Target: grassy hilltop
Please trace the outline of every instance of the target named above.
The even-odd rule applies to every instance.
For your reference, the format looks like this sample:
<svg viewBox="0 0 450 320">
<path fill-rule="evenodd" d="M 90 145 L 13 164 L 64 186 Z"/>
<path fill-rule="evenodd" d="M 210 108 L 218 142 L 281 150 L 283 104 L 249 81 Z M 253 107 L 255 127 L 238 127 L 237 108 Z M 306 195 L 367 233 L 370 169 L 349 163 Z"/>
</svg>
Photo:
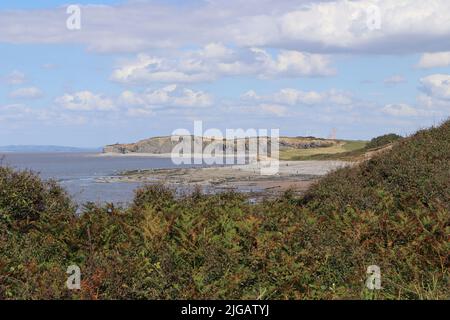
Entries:
<svg viewBox="0 0 450 320">
<path fill-rule="evenodd" d="M 279 137 L 280 160 L 306 160 L 310 157 L 314 156 L 331 155 L 344 153 L 362 149 L 366 146 L 367 141 L 338 140 L 309 137 Z M 164 137 L 155 137 L 139 141 L 135 143 L 107 145 L 103 149 L 103 153 L 128 154 L 138 154 L 142 153 L 159 154 L 170 154 L 178 141 L 173 141 L 169 135 Z M 203 148 L 209 145 L 215 145 L 216 147 L 225 150 L 232 149 L 236 150 L 235 141 L 224 139 L 202 137 Z M 240 138 L 235 140 L 240 141 L 245 146 L 245 150 L 249 150 L 250 141 L 256 143 L 255 138 Z"/>
<path fill-rule="evenodd" d="M 60 187 L 51 182 L 42 182 L 35 174 L 28 172 L 15 172 L 8 168 L 0 168 L 0 298 L 131 299 L 235 299 L 449 299 L 450 171 L 450 120 L 438 127 L 420 131 L 411 137 L 392 142 L 389 148 L 354 167 L 341 169 L 326 176 L 300 198 L 288 192 L 282 197 L 253 205 L 241 194 L 231 193 L 204 195 L 199 192 L 176 198 L 171 190 L 159 185 L 145 187 L 137 191 L 133 205 L 127 209 L 86 204 L 81 215 L 77 217 L 73 204 Z M 70 291 L 65 288 L 67 266 L 74 264 L 80 266 L 82 274 L 81 291 Z M 381 267 L 382 290 L 370 291 L 365 287 L 366 271 L 371 264 Z"/>
</svg>

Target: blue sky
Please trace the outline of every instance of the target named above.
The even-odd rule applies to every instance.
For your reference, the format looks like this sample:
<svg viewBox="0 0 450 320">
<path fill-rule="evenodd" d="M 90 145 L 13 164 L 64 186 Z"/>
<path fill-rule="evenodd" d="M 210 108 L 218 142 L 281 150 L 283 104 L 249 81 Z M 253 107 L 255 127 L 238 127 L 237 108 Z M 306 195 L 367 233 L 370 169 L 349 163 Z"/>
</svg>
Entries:
<svg viewBox="0 0 450 320">
<path fill-rule="evenodd" d="M 442 40 L 450 37 L 450 4 L 444 0 L 430 0 L 425 6 L 420 0 L 401 0 L 394 2 L 386 0 L 336 1 L 287 0 L 171 1 L 77 1 L 80 11 L 80 29 L 69 30 L 65 23 L 71 15 L 66 13 L 67 1 L 48 0 L 36 2 L 26 1 L 1 1 L 0 7 L 0 145 L 19 144 L 49 144 L 94 147 L 117 142 L 129 142 L 157 135 L 168 135 L 178 128 L 192 129 L 194 120 L 202 120 L 205 128 L 279 129 L 282 135 L 312 135 L 327 137 L 335 127 L 338 138 L 366 139 L 388 132 L 409 134 L 420 128 L 439 123 L 450 116 L 450 43 Z"/>
</svg>

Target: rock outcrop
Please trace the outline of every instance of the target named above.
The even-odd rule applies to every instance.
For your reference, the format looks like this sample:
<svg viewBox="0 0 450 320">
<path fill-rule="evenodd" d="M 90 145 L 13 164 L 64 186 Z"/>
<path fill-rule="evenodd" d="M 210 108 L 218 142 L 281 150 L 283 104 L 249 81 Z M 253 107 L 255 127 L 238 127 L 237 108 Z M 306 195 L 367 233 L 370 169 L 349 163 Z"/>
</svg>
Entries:
<svg viewBox="0 0 450 320">
<path fill-rule="evenodd" d="M 193 141 L 197 139 L 191 136 L 182 137 L 178 137 L 178 140 L 173 141 L 169 135 L 165 137 L 158 137 L 142 140 L 135 143 L 125 144 L 115 144 L 106 146 L 102 149 L 104 153 L 115 153 L 122 154 L 135 153 L 166 154 L 171 153 L 174 147 L 184 138 Z M 339 141 L 314 138 L 294 137 L 281 137 L 279 140 L 279 146 L 280 150 L 287 149 L 302 149 L 328 147 L 332 146 L 338 143 Z M 221 150 L 224 152 L 236 151 L 238 148 L 242 148 L 242 143 L 245 147 L 247 152 L 252 144 L 255 145 L 257 142 L 256 138 L 245 138 L 235 139 L 235 141 L 228 141 L 224 139 L 216 139 L 203 137 L 202 141 L 203 149 L 208 146 L 217 150 L 223 149 Z M 269 137 L 268 142 L 260 144 L 264 147 L 264 145 L 269 146 L 271 141 Z M 260 151 L 265 152 L 268 150 L 260 150 Z M 194 148 L 190 151 L 194 153 Z"/>
</svg>

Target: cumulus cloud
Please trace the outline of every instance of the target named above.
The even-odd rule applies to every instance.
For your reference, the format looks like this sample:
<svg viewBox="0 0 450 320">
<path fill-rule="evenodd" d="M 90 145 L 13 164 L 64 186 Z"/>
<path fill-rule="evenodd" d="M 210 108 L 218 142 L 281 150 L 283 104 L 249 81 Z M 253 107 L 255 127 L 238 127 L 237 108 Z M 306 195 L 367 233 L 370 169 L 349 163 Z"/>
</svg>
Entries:
<svg viewBox="0 0 450 320">
<path fill-rule="evenodd" d="M 428 68 L 445 67 L 450 66 L 450 52 L 438 52 L 434 53 L 426 53 L 422 55 L 418 64 L 417 67 L 422 68 Z"/>
<path fill-rule="evenodd" d="M 435 74 L 422 78 L 420 81 L 422 87 L 421 89 L 429 96 L 437 99 L 446 100 L 450 100 L 450 75 L 442 74 Z"/>
<path fill-rule="evenodd" d="M 10 93 L 10 97 L 13 98 L 33 99 L 36 99 L 42 97 L 43 95 L 42 91 L 39 88 L 35 87 L 27 87 L 25 88 L 20 88 L 15 90 Z"/>
<path fill-rule="evenodd" d="M 40 124 L 55 125 L 83 125 L 87 123 L 86 117 L 71 112 L 67 113 L 51 108 L 37 109 L 39 108 L 32 108 L 24 104 L 11 104 L 9 105 L 0 105 L 0 122 L 3 122 L 8 125 L 16 126 L 19 128 L 23 128 L 23 123 L 34 123 L 39 122 Z"/>
<path fill-rule="evenodd" d="M 391 104 L 384 106 L 381 111 L 385 114 L 398 117 L 406 117 L 417 116 L 426 117 L 437 116 L 441 118 L 449 117 L 450 111 L 450 75 L 442 74 L 434 74 L 420 79 L 420 86 L 421 94 L 418 95 L 416 104 L 413 106 L 405 103 Z"/>
<path fill-rule="evenodd" d="M 394 2 L 389 0 L 372 1 L 368 0 L 354 1 L 312 1 L 301 6 L 292 7 L 283 13 L 254 16 L 253 19 L 243 19 L 234 27 L 237 42 L 241 45 L 249 44 L 255 46 L 275 46 L 315 52 L 390 53 L 403 53 L 422 52 L 428 49 L 432 52 L 450 46 L 441 42 L 450 32 L 450 23 L 446 13 L 450 8 L 450 4 L 444 0 L 432 0 L 425 2 L 418 0 L 399 0 Z M 275 31 L 260 34 L 259 28 L 264 25 Z"/>
<path fill-rule="evenodd" d="M 336 72 L 330 68 L 330 61 L 328 57 L 321 55 L 304 53 L 296 51 L 289 51 L 283 50 L 274 58 L 264 50 L 255 48 L 251 51 L 256 54 L 255 60 L 261 64 L 261 66 L 257 65 L 257 69 L 262 71 L 255 71 L 263 78 L 289 77 L 312 76 L 327 76 L 332 75 Z"/>
<path fill-rule="evenodd" d="M 307 114 L 312 114 L 310 109 L 314 109 L 314 113 L 318 116 L 328 116 L 340 114 L 344 111 L 348 112 L 360 105 L 360 101 L 354 98 L 352 94 L 348 92 L 332 89 L 325 91 L 306 91 L 290 88 L 285 88 L 278 91 L 266 94 L 259 94 L 253 90 L 249 90 L 240 96 L 240 101 L 234 103 L 235 106 L 231 108 L 234 112 L 239 112 L 257 114 L 267 114 L 274 115 L 278 117 L 303 117 Z"/>
<path fill-rule="evenodd" d="M 89 91 L 81 91 L 71 94 L 65 94 L 62 96 L 55 99 L 55 102 L 59 105 L 68 110 L 77 111 L 110 111 L 116 109 L 116 108 L 112 100 L 100 94 L 95 94 Z"/>
<path fill-rule="evenodd" d="M 278 116 L 284 116 L 286 115 L 288 110 L 285 106 L 281 105 L 271 104 L 264 104 L 264 103 L 259 106 L 259 109 L 265 113 L 272 114 Z"/>
<path fill-rule="evenodd" d="M 205 57 L 205 58 L 214 59 L 225 60 L 230 58 L 233 57 L 234 53 L 233 49 L 228 48 L 224 45 L 222 43 L 218 42 L 219 43 L 210 43 L 204 46 L 203 50 L 199 51 L 199 55 Z"/>
<path fill-rule="evenodd" d="M 199 69 L 182 68 L 178 69 L 176 61 L 172 61 L 168 59 L 153 57 L 143 54 L 139 54 L 136 60 L 124 64 L 113 72 L 111 79 L 118 82 L 125 83 L 140 84 L 144 83 L 159 82 L 163 83 L 166 82 L 171 83 L 176 82 L 180 83 L 197 82 L 210 81 L 214 79 L 212 74 L 209 74 Z"/>
<path fill-rule="evenodd" d="M 450 51 L 450 22 L 448 15 L 450 4 L 447 0 L 396 0 L 324 1 L 302 0 L 295 1 L 241 0 L 217 1 L 212 0 L 177 6 L 152 2 L 132 1 L 117 5 L 82 5 L 82 29 L 75 32 L 66 29 L 64 23 L 67 16 L 63 7 L 53 9 L 0 11 L 0 41 L 12 43 L 70 43 L 83 44 L 91 50 L 106 52 L 140 52 L 155 48 L 177 48 L 192 44 L 201 45 L 220 41 L 242 47 L 273 47 L 304 52 L 329 53 L 345 52 L 356 53 L 364 52 L 377 53 L 408 53 Z M 379 24 L 370 24 L 374 15 L 380 17 Z M 40 27 L 30 28 L 31 25 Z"/>
<path fill-rule="evenodd" d="M 252 90 L 245 93 L 240 97 L 244 101 L 256 101 L 260 102 L 281 104 L 289 106 L 304 105 L 308 106 L 321 105 L 342 105 L 340 106 L 350 105 L 354 102 L 351 94 L 333 89 L 325 92 L 309 91 L 304 91 L 290 88 L 286 88 L 272 94 L 264 95 L 259 95 Z"/>
<path fill-rule="evenodd" d="M 169 107 L 203 108 L 211 106 L 213 102 L 213 98 L 208 94 L 202 91 L 195 91 L 191 89 L 185 88 L 175 85 L 170 85 L 160 89 L 152 90 L 148 89 L 143 92 L 124 91 L 119 97 L 119 101 L 122 105 L 130 107 L 140 107 L 139 112 L 151 112 L 149 111 L 156 108 Z"/>
<path fill-rule="evenodd" d="M 387 104 L 381 108 L 381 113 L 391 116 L 400 118 L 403 117 L 407 118 L 418 117 L 423 120 L 427 118 L 429 119 L 437 117 L 438 118 L 443 119 L 447 118 L 450 113 L 450 75 L 442 74 L 434 74 L 420 79 L 420 89 L 421 93 L 418 95 L 414 104 L 402 103 L 397 103 Z"/>
<path fill-rule="evenodd" d="M 32 109 L 22 104 L 11 104 L 7 105 L 0 105 L 0 122 L 2 121 L 6 122 L 11 121 L 21 121 L 25 119 L 29 115 L 33 113 Z"/>
<path fill-rule="evenodd" d="M 442 74 L 434 74 L 420 79 L 420 89 L 422 92 L 417 99 L 418 104 L 423 111 L 423 113 L 428 115 L 432 114 L 440 116 L 447 117 L 450 115 L 450 75 Z"/>
<path fill-rule="evenodd" d="M 186 52 L 178 57 L 171 58 L 155 57 L 144 54 L 138 54 L 135 60 L 125 62 L 112 72 L 111 79 L 118 82 L 137 84 L 154 82 L 183 83 L 212 81 L 221 77 L 229 76 L 252 75 L 264 79 L 272 78 L 330 76 L 336 72 L 330 66 L 330 58 L 322 55 L 283 50 L 273 56 L 263 49 L 253 48 L 249 49 L 233 50 L 218 43 L 210 43 L 200 50 Z"/>
<path fill-rule="evenodd" d="M 54 125 L 76 125 L 115 124 L 128 117 L 141 118 L 156 115 L 173 114 L 177 115 L 184 114 L 194 114 L 196 110 L 204 115 L 205 109 L 213 105 L 214 101 L 213 97 L 204 91 L 191 89 L 178 85 L 168 85 L 158 89 L 148 89 L 141 91 L 124 91 L 118 96 L 108 96 L 88 91 L 82 91 L 71 93 L 67 93 L 54 99 L 54 104 L 44 107 L 35 108 L 22 104 L 0 105 L 0 121 L 4 122 L 10 120 L 12 124 L 22 126 L 28 123 L 36 123 Z M 99 116 L 91 116 L 95 113 Z"/>
<path fill-rule="evenodd" d="M 18 85 L 22 84 L 26 82 L 26 78 L 25 74 L 17 70 L 15 70 L 11 72 L 11 73 L 4 77 L 4 80 L 7 84 L 12 85 Z"/>
<path fill-rule="evenodd" d="M 382 108 L 382 112 L 389 115 L 394 116 L 416 116 L 419 114 L 417 110 L 413 107 L 407 104 L 389 104 Z"/>
<path fill-rule="evenodd" d="M 126 113 L 128 117 L 134 117 L 138 118 L 151 116 L 154 115 L 154 111 L 152 107 L 147 106 L 143 106 L 141 107 L 133 108 L 129 108 Z"/>
<path fill-rule="evenodd" d="M 59 113 L 64 114 L 63 110 L 71 111 L 71 114 L 83 116 L 84 112 L 108 112 L 104 113 L 108 118 L 117 120 L 124 116 L 137 117 L 142 117 L 151 116 L 161 111 L 179 108 L 183 108 L 187 110 L 192 110 L 205 108 L 211 106 L 214 100 L 212 96 L 206 92 L 194 90 L 177 85 L 169 85 L 159 89 L 147 89 L 139 92 L 128 90 L 123 91 L 119 96 L 111 97 L 87 91 L 83 91 L 72 93 L 68 93 L 55 99 L 55 103 L 60 109 L 50 108 L 52 116 Z"/>
<path fill-rule="evenodd" d="M 396 117 L 415 117 L 419 116 L 422 118 L 438 117 L 444 119 L 450 114 L 450 75 L 442 74 L 434 74 L 420 79 L 420 89 L 421 93 L 417 96 L 416 102 L 413 105 L 405 103 L 400 103 L 386 104 L 381 110 L 382 113 Z"/>
</svg>

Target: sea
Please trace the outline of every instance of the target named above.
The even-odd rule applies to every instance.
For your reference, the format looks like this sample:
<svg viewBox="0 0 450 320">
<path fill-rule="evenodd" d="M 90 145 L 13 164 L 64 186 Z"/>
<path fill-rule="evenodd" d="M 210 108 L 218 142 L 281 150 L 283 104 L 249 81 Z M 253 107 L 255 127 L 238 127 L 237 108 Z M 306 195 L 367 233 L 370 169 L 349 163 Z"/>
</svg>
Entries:
<svg viewBox="0 0 450 320">
<path fill-rule="evenodd" d="M 127 206 L 132 201 L 135 189 L 142 185 L 138 183 L 120 182 L 100 182 L 99 178 L 115 176 L 121 172 L 129 170 L 164 168 L 194 167 L 194 165 L 175 165 L 170 158 L 148 157 L 144 157 L 134 156 L 130 157 L 112 156 L 98 156 L 98 153 L 85 152 L 85 153 L 60 153 L 0 153 L 0 161 L 3 166 L 9 166 L 19 170 L 31 170 L 37 173 L 44 179 L 54 179 L 63 187 L 67 190 L 76 203 L 80 205 L 90 201 L 98 204 L 113 203 L 123 206 Z"/>
</svg>

